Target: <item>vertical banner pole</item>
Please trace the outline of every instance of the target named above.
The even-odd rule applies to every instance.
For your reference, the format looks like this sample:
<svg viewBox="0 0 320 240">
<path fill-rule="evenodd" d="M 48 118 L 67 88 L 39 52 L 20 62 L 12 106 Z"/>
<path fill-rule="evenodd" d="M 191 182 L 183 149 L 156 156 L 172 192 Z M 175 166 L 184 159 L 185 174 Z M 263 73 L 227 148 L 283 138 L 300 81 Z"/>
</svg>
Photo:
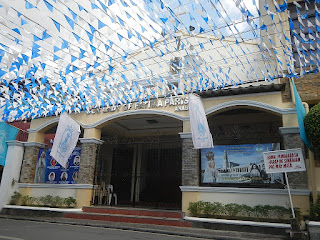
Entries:
<svg viewBox="0 0 320 240">
<path fill-rule="evenodd" d="M 288 192 L 290 203 L 292 214 L 292 215 L 295 220 L 295 214 L 292 201 L 290 188 L 288 179 L 287 174 L 287 172 L 285 172 L 285 177 L 287 185 Z"/>
</svg>

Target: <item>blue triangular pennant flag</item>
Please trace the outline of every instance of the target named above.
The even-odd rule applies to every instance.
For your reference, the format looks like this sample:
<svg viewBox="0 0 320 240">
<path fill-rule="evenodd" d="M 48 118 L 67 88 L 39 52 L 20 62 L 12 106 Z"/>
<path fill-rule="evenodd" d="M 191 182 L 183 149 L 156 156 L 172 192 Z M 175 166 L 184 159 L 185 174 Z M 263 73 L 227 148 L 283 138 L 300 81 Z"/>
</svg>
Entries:
<svg viewBox="0 0 320 240">
<path fill-rule="evenodd" d="M 73 33 L 74 36 L 78 42 L 80 42 L 80 38 L 77 34 Z"/>
<path fill-rule="evenodd" d="M 1 77 L 7 73 L 7 72 L 4 71 L 0 69 L 0 77 Z"/>
<path fill-rule="evenodd" d="M 20 35 L 21 35 L 21 34 L 18 28 L 16 28 L 12 29 L 12 30 Z"/>
<path fill-rule="evenodd" d="M 73 61 L 77 60 L 77 57 L 76 57 L 72 55 L 71 56 L 71 62 L 75 62 Z"/>
<path fill-rule="evenodd" d="M 105 4 L 104 4 L 99 0 L 98 1 L 99 3 L 104 10 L 106 12 L 107 12 L 107 8 Z"/>
<path fill-rule="evenodd" d="M 23 54 L 22 53 L 22 57 L 25 63 L 28 64 L 29 58 L 27 55 Z"/>
<path fill-rule="evenodd" d="M 56 52 L 60 50 L 61 49 L 56 46 L 54 46 L 54 52 Z"/>
<path fill-rule="evenodd" d="M 21 26 L 22 26 L 28 23 L 27 21 L 21 18 Z"/>
<path fill-rule="evenodd" d="M 96 48 L 94 46 L 90 45 L 91 49 L 93 54 L 96 55 Z"/>
<path fill-rule="evenodd" d="M 60 32 L 60 24 L 54 20 L 52 18 L 52 20 L 54 23 L 58 31 Z"/>
<path fill-rule="evenodd" d="M 61 38 L 63 42 L 61 46 L 61 50 L 62 49 L 68 48 L 68 43 L 69 45 L 68 41 L 65 40 Z"/>
<path fill-rule="evenodd" d="M 79 11 L 85 10 L 79 3 L 78 5 Z"/>
<path fill-rule="evenodd" d="M 34 42 L 42 40 L 38 37 L 39 36 L 33 35 L 33 36 Z"/>
<path fill-rule="evenodd" d="M 87 31 L 85 29 L 85 33 L 86 32 L 89 39 L 92 44 L 93 39 L 93 35 Z"/>
<path fill-rule="evenodd" d="M 106 26 L 106 24 L 105 24 L 99 20 L 98 21 L 98 29 L 100 29 Z"/>
<path fill-rule="evenodd" d="M 54 54 L 53 57 L 53 61 L 55 61 L 61 59 L 61 58 Z"/>
<path fill-rule="evenodd" d="M 118 35 L 119 40 L 120 42 L 123 38 L 118 32 L 117 36 Z"/>
<path fill-rule="evenodd" d="M 47 8 L 52 12 L 53 12 L 53 6 L 45 0 L 43 0 Z"/>
<path fill-rule="evenodd" d="M 74 21 L 67 16 L 65 15 L 64 14 L 65 18 L 72 29 L 74 30 Z"/>
<path fill-rule="evenodd" d="M 84 50 L 80 48 L 79 47 L 80 52 L 79 55 L 79 59 L 81 59 L 86 56 L 83 55 L 85 54 L 85 50 Z"/>
<path fill-rule="evenodd" d="M 68 9 L 71 14 L 74 21 L 77 21 L 77 14 L 74 12 L 69 8 Z"/>
<path fill-rule="evenodd" d="M 36 6 L 35 6 L 29 2 L 27 1 L 25 1 L 25 8 L 28 9 L 36 8 Z"/>
<path fill-rule="evenodd" d="M 94 9 L 99 9 L 99 7 L 95 4 L 91 2 L 91 8 Z"/>
<path fill-rule="evenodd" d="M 52 36 L 48 34 L 47 31 L 48 30 L 44 30 L 42 34 L 42 40 L 44 40 L 51 37 Z"/>
<path fill-rule="evenodd" d="M 109 66 L 109 74 L 111 75 L 113 72 L 114 68 L 110 65 Z"/>
<path fill-rule="evenodd" d="M 92 33 L 93 35 L 96 30 L 92 25 L 88 24 Z"/>
<path fill-rule="evenodd" d="M 101 64 L 97 62 L 94 63 L 94 68 L 96 68 L 100 66 Z"/>
</svg>

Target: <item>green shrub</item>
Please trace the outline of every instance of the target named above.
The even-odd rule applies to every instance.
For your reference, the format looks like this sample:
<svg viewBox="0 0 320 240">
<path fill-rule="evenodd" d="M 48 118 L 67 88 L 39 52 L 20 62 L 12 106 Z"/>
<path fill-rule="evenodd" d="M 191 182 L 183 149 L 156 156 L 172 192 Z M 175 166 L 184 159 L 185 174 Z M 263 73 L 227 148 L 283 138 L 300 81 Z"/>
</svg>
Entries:
<svg viewBox="0 0 320 240">
<path fill-rule="evenodd" d="M 32 197 L 28 195 L 24 196 L 17 192 L 14 192 L 14 193 L 11 197 L 10 203 L 9 204 L 13 205 L 34 206 L 56 207 L 75 207 L 76 203 L 76 199 L 72 197 L 64 198 L 59 197 L 61 196 L 56 196 L 54 197 L 50 195 L 48 195 L 40 197 Z"/>
<path fill-rule="evenodd" d="M 311 205 L 309 213 L 310 213 L 309 219 L 313 221 L 320 221 L 320 203 L 319 201 L 316 203 Z"/>
<path fill-rule="evenodd" d="M 281 206 L 259 205 L 253 207 L 243 204 L 242 205 L 234 203 L 231 203 L 224 205 L 218 202 L 212 202 L 214 203 L 208 202 L 199 201 L 197 202 L 190 202 L 188 210 L 190 211 L 191 216 L 204 216 L 208 217 L 212 216 L 227 217 L 235 218 L 233 217 L 246 217 L 244 218 L 251 217 L 261 219 L 269 218 L 270 219 L 289 219 L 291 211 L 290 209 Z M 300 208 L 295 210 L 298 218 Z"/>
<path fill-rule="evenodd" d="M 247 205 L 243 204 L 241 206 L 241 215 L 251 217 L 254 213 L 254 209 L 251 207 Z"/>
<path fill-rule="evenodd" d="M 19 204 L 22 197 L 22 196 L 19 192 L 15 191 L 13 195 L 11 197 L 9 204 L 13 205 L 17 205 Z"/>
<path fill-rule="evenodd" d="M 40 197 L 40 200 L 43 206 L 51 206 L 51 205 L 53 201 L 53 196 L 49 195 L 45 195 L 47 196 Z"/>
<path fill-rule="evenodd" d="M 72 197 L 69 197 L 64 199 L 64 204 L 68 207 L 75 206 L 76 204 L 76 199 Z"/>
<path fill-rule="evenodd" d="M 51 206 L 54 207 L 60 207 L 60 206 L 62 207 L 64 203 L 64 199 L 58 196 L 56 196 L 52 198 Z"/>
<path fill-rule="evenodd" d="M 191 216 L 198 216 L 200 215 L 202 210 L 200 206 L 203 205 L 199 202 L 191 202 L 190 201 L 189 206 L 188 210 L 190 211 Z"/>
<path fill-rule="evenodd" d="M 29 205 L 30 207 L 30 205 L 34 205 L 34 198 L 28 195 L 24 196 L 22 196 L 21 201 L 21 205 L 25 206 Z"/>
<path fill-rule="evenodd" d="M 241 211 L 241 205 L 233 203 L 229 203 L 231 204 L 226 204 L 224 207 L 226 213 L 230 216 L 237 216 Z"/>
<path fill-rule="evenodd" d="M 276 218 L 281 219 L 286 215 L 290 215 L 291 213 L 291 209 L 286 208 L 281 206 L 274 206 L 272 207 L 273 209 L 271 211 L 274 216 L 276 216 Z"/>
<path fill-rule="evenodd" d="M 312 145 L 313 151 L 318 152 L 320 152 L 320 103 L 318 103 L 318 104 L 311 108 L 310 111 L 306 115 L 304 119 L 304 123 L 306 132 L 306 134 Z"/>
</svg>

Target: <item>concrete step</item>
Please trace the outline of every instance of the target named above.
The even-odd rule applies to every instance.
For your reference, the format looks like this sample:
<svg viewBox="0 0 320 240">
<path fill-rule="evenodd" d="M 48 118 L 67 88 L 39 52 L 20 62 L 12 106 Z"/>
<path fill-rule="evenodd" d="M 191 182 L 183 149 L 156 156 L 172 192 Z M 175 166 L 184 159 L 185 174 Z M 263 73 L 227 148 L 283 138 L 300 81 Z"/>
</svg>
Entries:
<svg viewBox="0 0 320 240">
<path fill-rule="evenodd" d="M 96 207 L 98 206 L 91 207 L 93 206 L 87 206 L 89 207 L 84 207 L 82 208 L 83 212 L 93 213 L 110 214 L 126 215 L 143 216 L 157 217 L 166 218 L 174 218 L 181 219 L 185 216 L 184 215 L 183 213 L 179 211 L 161 210 L 150 209 L 138 208 L 115 207 L 106 206 Z"/>
<path fill-rule="evenodd" d="M 188 222 L 181 219 L 175 218 L 160 217 L 146 216 L 128 215 L 112 214 L 92 213 L 86 212 L 82 212 L 84 213 L 65 213 L 64 216 L 65 218 L 80 219 L 96 220 L 103 221 L 115 222 L 136 223 L 142 224 L 163 225 L 167 226 L 186 227 L 192 227 L 192 224 Z"/>
</svg>

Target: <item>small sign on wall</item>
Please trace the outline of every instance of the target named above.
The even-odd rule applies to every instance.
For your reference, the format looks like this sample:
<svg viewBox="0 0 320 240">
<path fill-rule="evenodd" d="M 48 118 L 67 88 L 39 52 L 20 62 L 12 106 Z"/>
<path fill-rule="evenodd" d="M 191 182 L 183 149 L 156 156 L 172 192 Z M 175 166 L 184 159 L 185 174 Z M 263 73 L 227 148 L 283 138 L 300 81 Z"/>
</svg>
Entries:
<svg viewBox="0 0 320 240">
<path fill-rule="evenodd" d="M 265 165 L 265 169 L 267 173 L 271 173 L 290 172 L 304 171 L 306 170 L 303 155 L 301 149 L 289 149 L 287 150 L 271 151 L 263 153 L 264 161 Z"/>
</svg>

